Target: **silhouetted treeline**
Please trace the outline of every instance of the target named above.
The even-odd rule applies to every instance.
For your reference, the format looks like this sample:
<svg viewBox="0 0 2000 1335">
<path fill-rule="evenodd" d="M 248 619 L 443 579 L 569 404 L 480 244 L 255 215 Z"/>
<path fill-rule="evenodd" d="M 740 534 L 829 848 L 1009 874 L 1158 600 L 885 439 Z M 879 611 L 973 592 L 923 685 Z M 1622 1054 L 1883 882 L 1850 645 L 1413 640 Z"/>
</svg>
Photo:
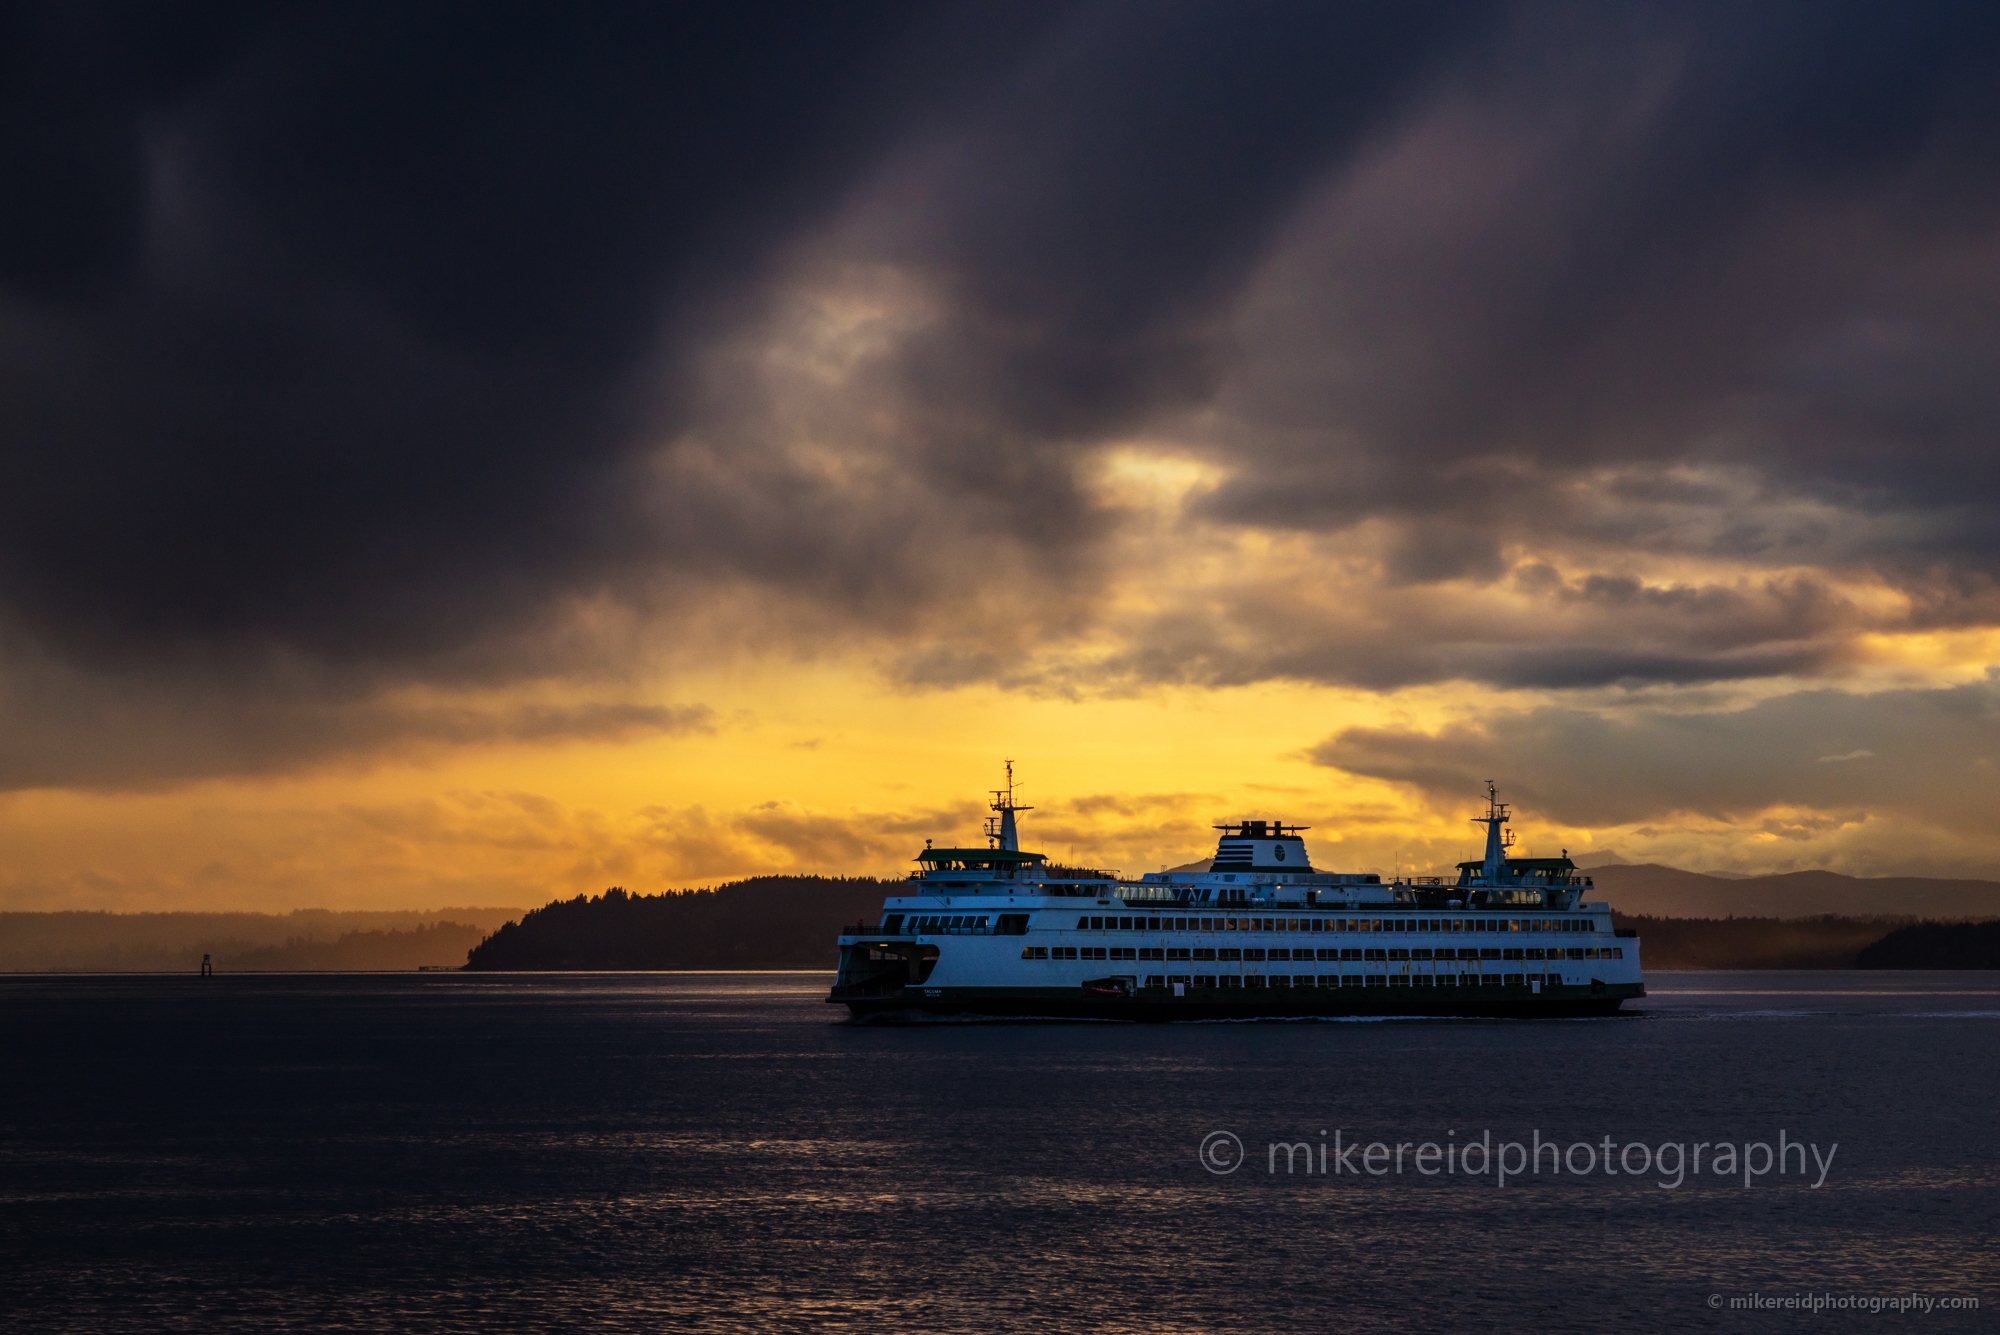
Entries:
<svg viewBox="0 0 2000 1335">
<path fill-rule="evenodd" d="M 406 931 L 349 932 L 332 941 L 293 938 L 282 945 L 262 946 L 246 952 L 221 955 L 213 961 L 218 972 L 357 971 L 411 970 L 428 967 L 455 968 L 486 934 L 480 928 L 453 922 L 440 922 Z"/>
<path fill-rule="evenodd" d="M 705 890 L 633 895 L 615 887 L 601 895 L 554 902 L 504 926 L 471 951 L 466 968 L 474 970 L 635 970 L 773 968 L 832 968 L 836 962 L 835 937 L 842 926 L 878 922 L 884 898 L 903 884 L 869 878 L 758 877 Z M 1948 958 L 1991 959 L 2000 924 L 1919 924 L 1909 917 L 1863 917 L 1679 919 L 1615 915 L 1616 926 L 1639 932 L 1647 969 L 1853 969 L 1864 949 L 1890 940 L 1987 942 L 1986 955 L 1955 953 Z M 1862 967 L 1982 968 L 1994 963 L 1871 964 Z"/>
<path fill-rule="evenodd" d="M 902 883 L 875 879 L 769 875 L 706 889 L 635 896 L 615 887 L 601 895 L 554 902 L 505 925 L 469 953 L 467 970 L 637 970 L 771 968 L 834 968 L 838 960 L 835 939 L 843 925 L 879 922 L 884 896 L 896 892 Z"/>
<path fill-rule="evenodd" d="M 1865 948 L 1915 921 L 1907 917 L 1849 917 L 1829 915 L 1811 918 L 1662 918 L 1613 914 L 1616 927 L 1637 929 L 1642 942 L 1642 963 L 1646 969 L 1847 969 L 1856 967 L 1857 955 Z"/>
<path fill-rule="evenodd" d="M 1900 928 L 1860 951 L 1856 966 L 1865 969 L 2000 969 L 2000 922 L 1975 923 L 1920 923 Z"/>
<path fill-rule="evenodd" d="M 520 908 L 491 907 L 436 910 L 300 910 L 284 914 L 189 912 L 118 913 L 82 911 L 0 913 L 0 972 L 193 972 L 207 953 L 221 970 L 395 970 L 430 965 L 457 967 L 469 948 L 504 922 L 519 917 Z"/>
</svg>

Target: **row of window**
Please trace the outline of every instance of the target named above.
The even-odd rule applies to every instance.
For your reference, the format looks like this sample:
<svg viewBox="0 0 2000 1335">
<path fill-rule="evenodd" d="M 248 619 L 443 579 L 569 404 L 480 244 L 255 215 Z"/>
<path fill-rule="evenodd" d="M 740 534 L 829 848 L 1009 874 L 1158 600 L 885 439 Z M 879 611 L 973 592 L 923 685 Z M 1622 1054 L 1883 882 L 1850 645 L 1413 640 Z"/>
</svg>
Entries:
<svg viewBox="0 0 2000 1335">
<path fill-rule="evenodd" d="M 1077 930 L 1099 931 L 1196 932 L 1346 932 L 1351 933 L 1588 932 L 1598 925 L 1590 918 L 1523 919 L 1519 918 L 1416 918 L 1398 917 L 1371 919 L 1232 917 L 1190 917 L 1137 915 L 1081 915 Z M 882 929 L 889 934 L 1023 934 L 1027 929 L 1027 914 L 1003 914 L 995 927 L 991 915 L 952 914 L 888 915 Z"/>
<path fill-rule="evenodd" d="M 1450 961 L 1455 957 L 1452 950 L 1402 949 L 1298 949 L 1166 948 L 1026 946 L 1021 953 L 1023 959 L 1253 962 L 1308 961 L 1374 961 L 1427 960 Z M 1458 960 L 1576 960 L 1623 959 L 1622 947 L 1550 949 L 1526 948 L 1461 948 L 1455 952 Z"/>
<path fill-rule="evenodd" d="M 1590 917 L 1527 918 L 1468 917 L 1464 918 L 1414 918 L 1401 916 L 1382 918 L 1175 917 L 1142 915 L 1083 915 L 1078 918 L 1077 930 L 1131 931 L 1254 932 L 1352 932 L 1447 933 L 1478 932 L 1589 932 L 1597 926 Z"/>
<path fill-rule="evenodd" d="M 1537 985 L 1552 987 L 1561 985 L 1561 975 L 1553 973 L 1448 973 L 1444 974 L 1392 975 L 1152 975 L 1145 976 L 1144 987 L 1155 988 L 1178 985 L 1196 988 L 1310 988 L 1407 986 L 1426 987 L 1519 987 Z"/>
<path fill-rule="evenodd" d="M 909 934 L 984 934 L 988 929 L 989 915 L 962 915 L 932 915 L 912 916 L 900 930 Z M 885 930 L 896 931 L 887 927 L 885 922 Z"/>
</svg>

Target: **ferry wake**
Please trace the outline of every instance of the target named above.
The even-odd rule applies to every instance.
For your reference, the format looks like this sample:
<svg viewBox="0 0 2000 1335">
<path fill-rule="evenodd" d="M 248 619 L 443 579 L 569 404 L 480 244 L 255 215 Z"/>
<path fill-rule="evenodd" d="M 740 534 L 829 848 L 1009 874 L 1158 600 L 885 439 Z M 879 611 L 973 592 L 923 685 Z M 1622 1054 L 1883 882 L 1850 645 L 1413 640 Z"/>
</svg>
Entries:
<svg viewBox="0 0 2000 1335">
<path fill-rule="evenodd" d="M 840 969 L 828 1000 L 864 1017 L 903 1013 L 1151 1020 L 1341 1016 L 1465 1016 L 1544 1017 L 1603 1015 L 1644 994 L 1637 935 L 1615 932 L 1608 903 L 1586 901 L 1593 884 L 1568 858 L 1513 857 L 1508 807 L 1488 784 L 1484 856 L 1459 864 L 1456 880 L 1425 876 L 1383 883 L 1379 875 L 1315 870 L 1298 825 L 1248 819 L 1221 826 L 1216 855 L 1206 871 L 1147 873 L 1136 881 L 1108 872 L 1058 866 L 1019 847 L 1018 812 L 1010 763 L 1006 788 L 994 791 L 985 847 L 924 848 L 901 894 L 886 898 L 879 924 L 846 928 L 839 937 Z"/>
</svg>

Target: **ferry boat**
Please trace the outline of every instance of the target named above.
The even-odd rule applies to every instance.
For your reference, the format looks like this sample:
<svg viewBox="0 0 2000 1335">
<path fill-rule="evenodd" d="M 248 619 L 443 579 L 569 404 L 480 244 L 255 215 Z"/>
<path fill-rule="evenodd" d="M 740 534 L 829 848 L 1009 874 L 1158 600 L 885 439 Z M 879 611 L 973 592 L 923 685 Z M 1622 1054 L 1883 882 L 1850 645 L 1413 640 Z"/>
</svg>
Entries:
<svg viewBox="0 0 2000 1335">
<path fill-rule="evenodd" d="M 1010 762 L 1005 789 L 994 790 L 984 847 L 925 847 L 900 894 L 886 898 L 878 924 L 849 927 L 839 935 L 839 971 L 828 1000 L 863 1018 L 916 1013 L 1147 1021 L 1362 1016 L 1602 1016 L 1645 994 L 1636 933 L 1614 931 L 1609 904 L 1587 899 L 1593 882 L 1568 858 L 1511 857 L 1510 812 L 1488 783 L 1484 856 L 1458 864 L 1456 879 L 1327 872 L 1313 868 L 1300 825 L 1245 819 L 1221 826 L 1215 857 L 1204 871 L 1158 872 L 1130 880 L 1112 872 L 1061 866 L 1019 847 L 1017 805 Z"/>
</svg>

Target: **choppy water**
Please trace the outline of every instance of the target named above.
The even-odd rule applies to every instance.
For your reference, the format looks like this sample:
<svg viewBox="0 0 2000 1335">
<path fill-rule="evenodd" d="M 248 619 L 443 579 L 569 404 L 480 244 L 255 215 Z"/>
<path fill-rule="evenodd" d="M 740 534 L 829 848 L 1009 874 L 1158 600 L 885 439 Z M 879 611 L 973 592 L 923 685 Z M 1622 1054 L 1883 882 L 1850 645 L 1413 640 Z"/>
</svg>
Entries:
<svg viewBox="0 0 2000 1335">
<path fill-rule="evenodd" d="M 11 1330 L 478 1329 L 1179 1330 L 1840 1328 L 1991 1329 L 2000 1299 L 2000 1116 L 2000 974 L 1658 974 L 1630 1019 L 1570 1021 L 851 1026 L 824 1004 L 821 975 L 0 978 L 0 1307 Z M 1837 1151 L 1820 1189 L 1796 1171 L 1757 1177 L 1580 1176 L 1417 1175 L 1411 1147 L 1399 1175 L 1271 1173 L 1270 1142 L 1462 1143 L 1468 1139 L 1665 1144 L 1775 1142 L 1779 1133 Z M 1751 1295 L 1978 1298 L 1979 1313 L 1730 1311 Z M 1205 1170 L 1198 1146 L 1218 1130 L 1239 1136 L 1249 1160 L 1227 1176 Z"/>
</svg>

